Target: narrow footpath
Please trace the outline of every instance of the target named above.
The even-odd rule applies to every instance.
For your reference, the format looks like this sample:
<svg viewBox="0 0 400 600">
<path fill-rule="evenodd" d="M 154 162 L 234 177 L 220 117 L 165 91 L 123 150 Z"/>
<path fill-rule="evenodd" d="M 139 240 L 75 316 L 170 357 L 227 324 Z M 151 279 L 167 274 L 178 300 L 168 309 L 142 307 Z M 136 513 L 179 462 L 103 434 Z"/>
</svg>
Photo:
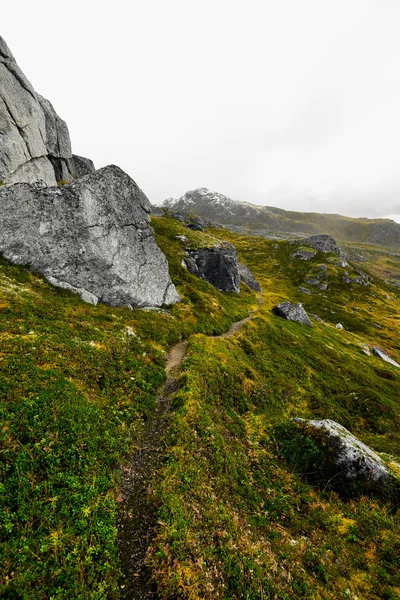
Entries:
<svg viewBox="0 0 400 600">
<path fill-rule="evenodd" d="M 126 600 L 157 600 L 156 588 L 149 583 L 150 573 L 145 564 L 146 553 L 152 539 L 157 521 L 156 511 L 148 502 L 148 491 L 155 473 L 162 463 L 165 453 L 164 437 L 170 410 L 170 398 L 177 390 L 177 381 L 188 347 L 188 340 L 174 345 L 167 356 L 166 365 L 167 379 L 158 394 L 153 418 L 146 422 L 141 440 L 141 447 L 134 455 L 130 464 L 123 468 L 121 480 L 121 507 L 118 517 L 118 551 L 122 572 L 121 595 Z M 253 318 L 256 311 L 252 311 L 249 316 L 233 324 L 227 332 L 213 337 L 217 339 L 231 337 L 246 323 Z M 263 303 L 260 298 L 259 306 Z"/>
</svg>

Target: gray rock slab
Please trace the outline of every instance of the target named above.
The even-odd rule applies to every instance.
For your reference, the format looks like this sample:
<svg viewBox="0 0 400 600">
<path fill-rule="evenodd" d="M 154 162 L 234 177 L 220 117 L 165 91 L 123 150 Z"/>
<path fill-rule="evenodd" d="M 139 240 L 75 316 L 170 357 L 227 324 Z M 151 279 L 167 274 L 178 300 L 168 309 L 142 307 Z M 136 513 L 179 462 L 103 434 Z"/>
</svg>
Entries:
<svg viewBox="0 0 400 600">
<path fill-rule="evenodd" d="M 0 187 L 0 201 L 2 209 L 2 217 L 0 221 L 0 251 L 6 259 L 18 264 L 28 264 L 46 276 L 73 287 L 81 294 L 88 292 L 100 301 L 113 306 L 157 306 L 178 302 L 180 298 L 169 276 L 167 259 L 157 245 L 149 221 L 150 203 L 135 182 L 119 168 L 113 165 L 104 168 L 62 187 L 43 188 L 38 185 L 18 184 L 11 186 Z"/>
<path fill-rule="evenodd" d="M 395 361 L 387 355 L 384 351 L 377 347 L 372 347 L 372 351 L 373 355 L 396 367 L 400 368 L 400 364 Z"/>
<path fill-rule="evenodd" d="M 295 304 L 287 301 L 278 305 L 275 309 L 276 314 L 281 317 L 291 321 L 295 321 L 308 326 L 313 327 L 311 320 L 306 312 L 303 307 L 301 303 Z"/>
</svg>

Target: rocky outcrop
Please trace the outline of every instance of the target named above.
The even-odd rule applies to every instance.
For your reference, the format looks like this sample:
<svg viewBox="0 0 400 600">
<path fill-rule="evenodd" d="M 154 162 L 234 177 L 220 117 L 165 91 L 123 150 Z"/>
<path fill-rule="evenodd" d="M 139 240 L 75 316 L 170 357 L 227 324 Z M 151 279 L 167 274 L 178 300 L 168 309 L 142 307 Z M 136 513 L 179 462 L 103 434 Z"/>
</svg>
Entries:
<svg viewBox="0 0 400 600">
<path fill-rule="evenodd" d="M 335 239 L 329 235 L 325 234 L 321 234 L 308 237 L 302 240 L 302 244 L 315 249 L 321 252 L 326 253 L 331 253 L 340 254 L 340 249 Z"/>
<path fill-rule="evenodd" d="M 46 185 L 51 186 L 61 179 L 72 180 L 67 161 L 72 158 L 70 139 L 66 123 L 60 119 L 49 101 L 37 94 L 19 67 L 4 40 L 0 38 L 0 181 L 6 184 L 21 182 L 32 183 L 41 181 Z"/>
<path fill-rule="evenodd" d="M 321 449 L 328 461 L 332 462 L 337 471 L 336 476 L 342 475 L 342 481 L 357 482 L 367 487 L 390 486 L 394 484 L 398 485 L 397 481 L 378 455 L 341 425 L 330 419 L 306 421 L 302 419 L 294 419 L 298 426 L 303 429 L 305 434 L 310 435 Z"/>
<path fill-rule="evenodd" d="M 247 266 L 242 263 L 239 263 L 238 268 L 241 281 L 247 285 L 251 290 L 258 292 L 262 291 L 261 287 L 259 283 L 251 271 Z"/>
<path fill-rule="evenodd" d="M 302 260 L 311 260 L 317 253 L 317 251 L 309 250 L 303 248 L 299 248 L 295 253 L 291 254 L 291 257 L 296 258 L 298 258 Z"/>
<path fill-rule="evenodd" d="M 295 304 L 287 301 L 278 305 L 274 310 L 275 314 L 285 319 L 298 322 L 313 328 L 313 325 L 308 315 L 304 309 L 301 303 Z"/>
<path fill-rule="evenodd" d="M 155 216 L 167 216 L 177 220 L 186 225 L 189 229 L 202 231 L 206 227 L 222 227 L 222 226 L 207 218 L 199 216 L 200 215 L 190 213 L 185 211 L 173 210 L 166 207 L 152 207 L 152 214 Z"/>
<path fill-rule="evenodd" d="M 202 248 L 194 252 L 191 252 L 186 260 L 187 267 L 190 272 L 214 285 L 218 289 L 222 291 L 240 292 L 240 284 L 239 265 L 235 247 L 225 242 L 219 246 L 215 246 L 208 248 Z"/>
<path fill-rule="evenodd" d="M 298 288 L 298 292 L 301 293 L 308 294 L 306 295 L 311 295 L 312 293 L 309 289 L 302 286 L 299 286 Z"/>
<path fill-rule="evenodd" d="M 113 306 L 157 306 L 176 302 L 180 299 L 169 277 L 167 260 L 157 245 L 149 223 L 150 202 L 132 179 L 116 166 L 108 166 L 60 188 L 56 187 L 47 188 L 40 185 L 19 184 L 0 188 L 0 201 L 2 209 L 2 217 L 0 223 L 0 252 L 10 261 L 20 264 L 29 264 L 62 288 L 72 286 L 85 299 L 94 303 L 98 300 Z"/>
<path fill-rule="evenodd" d="M 348 272 L 345 272 L 345 274 L 343 278 L 346 284 L 353 284 L 362 285 L 366 287 L 370 285 L 371 281 L 371 277 L 370 276 L 359 269 L 354 269 L 356 275 L 351 276 Z"/>
<path fill-rule="evenodd" d="M 384 351 L 377 347 L 373 347 L 372 350 L 373 355 L 396 367 L 400 368 L 400 364 L 395 361 L 387 355 Z"/>
</svg>

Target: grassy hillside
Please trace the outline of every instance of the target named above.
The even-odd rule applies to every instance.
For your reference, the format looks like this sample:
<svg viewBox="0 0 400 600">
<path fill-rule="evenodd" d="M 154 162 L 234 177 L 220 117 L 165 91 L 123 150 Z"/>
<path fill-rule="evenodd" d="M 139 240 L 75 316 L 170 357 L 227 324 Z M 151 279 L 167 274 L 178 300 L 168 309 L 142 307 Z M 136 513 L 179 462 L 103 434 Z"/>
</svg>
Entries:
<svg viewBox="0 0 400 600">
<path fill-rule="evenodd" d="M 314 291 L 310 297 L 296 291 L 313 264 L 290 258 L 294 246 L 225 234 L 238 248 L 241 258 L 253 269 L 264 287 L 264 304 L 254 320 L 242 328 L 235 338 L 214 340 L 201 335 L 192 336 L 181 380 L 181 388 L 175 398 L 176 411 L 170 429 L 168 461 L 158 478 L 159 532 L 148 557 L 163 597 L 245 599 L 288 598 L 400 598 L 400 536 L 398 507 L 378 497 L 340 495 L 321 468 L 323 459 L 311 440 L 297 446 L 290 437 L 291 417 L 330 418 L 340 422 L 398 469 L 400 441 L 399 370 L 364 354 L 359 343 L 382 345 L 400 361 L 400 302 L 395 293 L 377 280 L 369 287 L 344 284 L 340 267 L 331 266 L 329 291 Z M 282 299 L 302 300 L 308 312 L 320 315 L 324 321 L 311 329 L 275 317 L 270 310 Z M 326 255 L 315 256 L 314 267 L 325 261 Z M 334 328 L 339 321 L 345 326 L 345 331 Z"/>
<path fill-rule="evenodd" d="M 118 597 L 118 566 L 116 558 L 116 518 L 119 470 L 126 458 L 139 444 L 142 424 L 153 410 L 157 390 L 164 380 L 164 353 L 171 345 L 195 332 L 211 334 L 225 331 L 232 322 L 247 315 L 249 307 L 254 304 L 253 295 L 247 290 L 240 295 L 219 293 L 212 286 L 193 277 L 180 264 L 181 245 L 172 237 L 183 229 L 175 222 L 155 222 L 158 240 L 169 259 L 171 273 L 184 300 L 169 311 L 159 313 L 88 305 L 71 293 L 52 287 L 41 277 L 23 268 L 0 261 L 0 418 L 1 426 L 0 527 L 0 597 L 13 599 Z M 192 239 L 194 248 L 198 242 L 198 232 L 186 232 Z"/>
<path fill-rule="evenodd" d="M 399 370 L 362 352 L 361 343 L 379 345 L 400 363 L 400 303 L 398 291 L 374 278 L 370 287 L 344 284 L 341 267 L 329 262 L 329 290 L 303 295 L 296 290 L 310 271 L 327 259 L 319 254 L 310 262 L 292 259 L 293 245 L 237 235 L 223 230 L 193 233 L 174 220 L 153 219 L 157 240 L 170 261 L 170 272 L 183 301 L 167 311 L 151 312 L 86 305 L 76 295 L 51 287 L 42 277 L 2 260 L 0 267 L 1 552 L 0 597 L 11 599 L 72 598 L 119 598 L 116 550 L 116 515 L 119 499 L 119 469 L 139 445 L 142 426 L 153 410 L 157 390 L 164 380 L 164 353 L 174 342 L 190 337 L 189 350 L 175 395 L 166 448 L 166 461 L 154 484 L 154 497 L 160 521 L 148 558 L 161 598 L 260 598 L 400 598 L 400 540 L 398 506 L 379 496 L 343 497 L 329 481 L 313 476 L 290 436 L 290 417 L 334 418 L 396 466 L 400 439 Z M 177 234 L 188 235 L 192 249 L 222 237 L 235 244 L 243 261 L 254 271 L 264 288 L 263 304 L 255 317 L 230 339 L 214 339 L 208 336 L 222 332 L 257 306 L 256 295 L 243 285 L 240 296 L 221 293 L 180 266 L 183 253 Z M 311 329 L 274 317 L 271 308 L 283 299 L 302 301 L 306 309 L 324 319 Z M 322 460 L 315 447 L 307 450 L 315 470 Z M 334 328 L 340 321 L 346 330 Z"/>
</svg>

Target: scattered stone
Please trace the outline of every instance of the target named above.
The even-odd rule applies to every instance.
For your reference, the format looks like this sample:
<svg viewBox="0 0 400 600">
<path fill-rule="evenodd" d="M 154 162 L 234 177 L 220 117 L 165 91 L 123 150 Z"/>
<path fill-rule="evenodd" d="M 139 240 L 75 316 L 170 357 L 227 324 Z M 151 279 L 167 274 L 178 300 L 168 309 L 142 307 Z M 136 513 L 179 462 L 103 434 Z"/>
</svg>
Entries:
<svg viewBox="0 0 400 600">
<path fill-rule="evenodd" d="M 185 226 L 189 229 L 196 231 L 203 231 L 203 226 L 198 223 L 191 222 Z"/>
<path fill-rule="evenodd" d="M 182 243 L 187 243 L 188 241 L 188 240 L 187 236 L 183 235 L 177 235 L 173 237 Z"/>
<path fill-rule="evenodd" d="M 391 358 L 381 349 L 377 347 L 372 347 L 372 351 L 373 355 L 396 367 L 400 368 L 400 364 L 395 361 Z"/>
<path fill-rule="evenodd" d="M 321 319 L 318 315 L 311 313 L 310 312 L 310 316 L 314 318 L 313 319 L 317 321 L 318 322 L 323 322 L 322 317 Z"/>
<path fill-rule="evenodd" d="M 364 483 L 367 487 L 379 484 L 379 486 L 390 484 L 397 481 L 383 462 L 381 458 L 366 445 L 348 431 L 345 427 L 330 419 L 308 421 L 297 418 L 293 420 L 304 428 L 305 433 L 311 435 L 326 454 L 339 470 L 337 476 L 343 474 L 345 480 L 352 482 L 356 481 Z"/>
<path fill-rule="evenodd" d="M 259 283 L 251 271 L 247 266 L 242 263 L 239 263 L 238 268 L 241 281 L 247 285 L 251 289 L 258 292 L 262 291 Z"/>
<path fill-rule="evenodd" d="M 149 223 L 150 202 L 132 179 L 116 166 L 108 166 L 62 187 L 43 188 L 38 185 L 18 184 L 0 187 L 0 201 L 2 209 L 0 224 L 0 251 L 5 258 L 16 264 L 29 264 L 62 287 L 71 286 L 86 300 L 94 302 L 95 298 L 112 306 L 157 306 L 174 303 L 180 300 L 169 276 L 167 259 L 157 245 Z"/>
<path fill-rule="evenodd" d="M 336 266 L 338 266 L 342 268 L 346 268 L 350 266 L 349 265 L 346 259 L 342 256 L 338 257 L 331 257 L 327 258 L 327 262 Z"/>
<path fill-rule="evenodd" d="M 330 285 L 326 282 L 322 283 L 320 283 L 319 286 L 318 286 L 321 291 L 326 291 L 328 289 L 328 285 Z"/>
<path fill-rule="evenodd" d="M 310 278 L 312 277 L 308 277 L 305 279 L 305 283 L 309 285 L 315 286 L 319 286 L 320 285 L 320 281 L 318 279 Z"/>
<path fill-rule="evenodd" d="M 340 323 L 338 323 L 335 325 L 336 329 L 343 330 L 344 328 L 344 326 Z"/>
<path fill-rule="evenodd" d="M 312 293 L 309 289 L 301 286 L 298 287 L 298 292 L 306 294 L 311 295 Z"/>
<path fill-rule="evenodd" d="M 133 328 L 129 326 L 126 326 L 125 330 L 125 334 L 129 337 L 136 337 L 136 334 Z"/>
<path fill-rule="evenodd" d="M 157 208 L 161 211 L 160 216 L 167 216 L 175 219 L 179 221 L 187 226 L 192 225 L 197 227 L 190 227 L 191 229 L 198 230 L 202 230 L 206 227 L 215 227 L 224 228 L 224 226 L 216 223 L 210 219 L 203 216 L 201 217 L 188 212 L 179 210 L 171 209 L 168 206 L 168 200 L 166 200 L 163 207 L 157 207 L 153 207 L 153 211 Z"/>
<path fill-rule="evenodd" d="M 296 252 L 291 255 L 291 257 L 295 258 L 299 258 L 302 260 L 309 260 L 315 256 L 317 252 L 316 251 L 312 251 L 299 248 Z"/>
<path fill-rule="evenodd" d="M 312 323 L 308 315 L 304 309 L 301 303 L 293 304 L 289 301 L 285 301 L 277 306 L 274 312 L 279 316 L 288 320 L 293 321 L 299 322 L 310 327 L 313 327 Z"/>
<path fill-rule="evenodd" d="M 239 265 L 237 257 L 236 250 L 233 245 L 224 242 L 219 246 L 215 246 L 208 248 L 203 248 L 189 254 L 189 256 L 195 263 L 197 270 L 194 274 L 210 283 L 219 290 L 240 293 L 240 282 Z M 192 272 L 190 262 L 186 259 L 189 271 Z"/>
<path fill-rule="evenodd" d="M 376 329 L 381 330 L 384 328 L 382 326 L 375 322 L 373 324 L 372 322 L 372 326 Z"/>
<path fill-rule="evenodd" d="M 198 273 L 198 267 L 195 259 L 190 256 L 187 256 L 184 260 L 187 268 L 192 275 L 197 275 Z"/>
<path fill-rule="evenodd" d="M 81 299 L 87 303 L 92 304 L 96 306 L 98 302 L 98 297 L 90 292 L 83 288 L 73 286 L 66 282 L 58 280 L 55 277 L 49 276 L 47 278 L 50 283 L 55 286 L 64 289 L 71 291 L 80 295 Z"/>
<path fill-rule="evenodd" d="M 357 274 L 356 276 L 350 276 L 348 272 L 346 272 L 343 279 L 344 279 L 345 283 L 349 284 L 353 284 L 362 285 L 367 287 L 369 286 L 371 282 L 371 278 L 369 275 L 358 269 L 354 269 Z"/>
<path fill-rule="evenodd" d="M 362 350 L 367 356 L 371 356 L 371 353 L 369 348 L 367 344 L 363 343 L 361 343 L 359 344 L 362 349 Z"/>
</svg>

